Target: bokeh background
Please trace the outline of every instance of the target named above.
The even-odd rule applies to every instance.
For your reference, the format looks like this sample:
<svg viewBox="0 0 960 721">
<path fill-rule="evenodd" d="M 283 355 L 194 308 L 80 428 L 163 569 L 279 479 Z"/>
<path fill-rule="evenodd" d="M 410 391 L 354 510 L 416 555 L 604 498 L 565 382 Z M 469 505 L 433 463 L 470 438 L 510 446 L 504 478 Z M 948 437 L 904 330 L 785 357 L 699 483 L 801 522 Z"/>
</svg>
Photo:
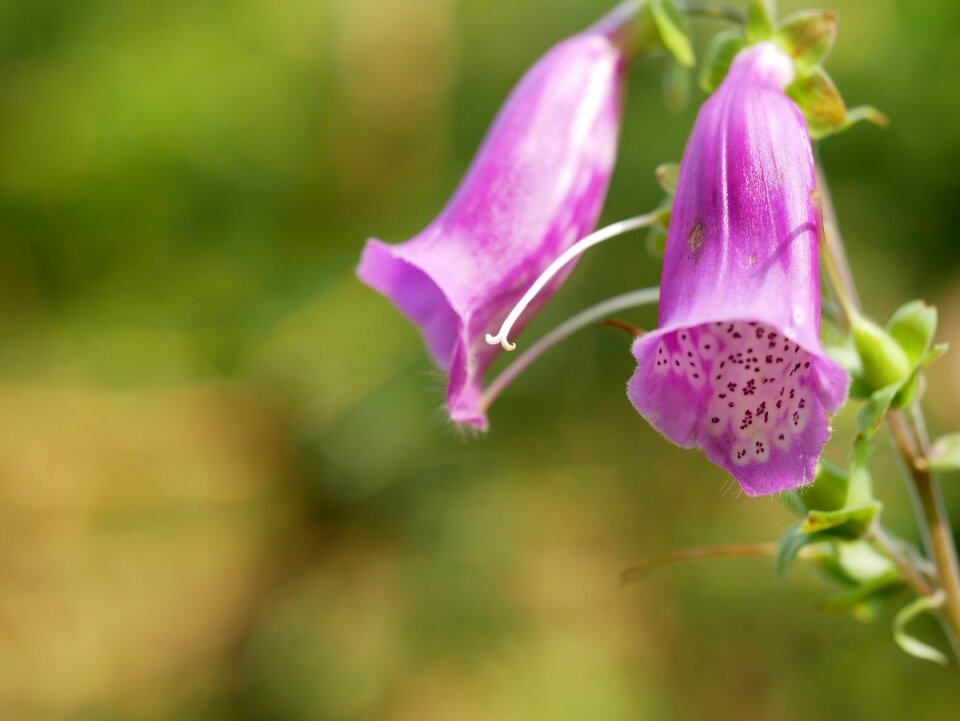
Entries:
<svg viewBox="0 0 960 721">
<path fill-rule="evenodd" d="M 626 403 L 623 385 L 633 369 L 625 335 L 609 327 L 585 331 L 533 366 L 494 406 L 488 436 L 459 435 L 442 417 L 442 386 L 413 328 L 351 273 L 366 236 L 406 240 L 440 211 L 510 87 L 548 46 L 591 22 L 611 5 L 601 0 L 6 0 L 0 4 L 0 719 L 19 720 L 473 721 L 952 718 L 958 709 L 957 672 L 908 658 L 892 645 L 888 615 L 870 626 L 817 608 L 831 588 L 799 564 L 782 583 L 765 559 L 732 559 L 663 569 L 642 583 L 618 589 L 618 572 L 661 551 L 693 545 L 774 540 L 793 519 L 776 499 L 747 499 L 713 465 L 663 443 Z M 953 0 L 836 0 L 842 31 L 828 67 L 851 105 L 870 102 L 890 114 L 890 130 L 859 127 L 820 146 L 865 304 L 880 318 L 911 297 L 924 296 L 942 308 L 941 338 L 960 345 L 960 44 L 960 5 Z M 664 58 L 637 62 L 631 73 L 620 157 L 604 218 L 614 220 L 647 210 L 660 200 L 652 169 L 679 157 L 695 111 L 670 112 L 660 98 Z M 658 280 L 658 265 L 637 235 L 594 250 L 524 337 L 528 341 L 586 304 Z M 928 408 L 935 431 L 960 428 L 960 355 L 949 354 L 932 369 Z M 888 522 L 904 536 L 918 540 L 892 453 L 883 446 L 874 458 Z M 827 455 L 842 463 L 853 419 L 846 410 Z M 960 519 L 958 479 L 947 488 L 955 525 Z M 652 310 L 623 315 L 650 326 Z M 716 26 L 697 25 L 698 47 Z"/>
</svg>

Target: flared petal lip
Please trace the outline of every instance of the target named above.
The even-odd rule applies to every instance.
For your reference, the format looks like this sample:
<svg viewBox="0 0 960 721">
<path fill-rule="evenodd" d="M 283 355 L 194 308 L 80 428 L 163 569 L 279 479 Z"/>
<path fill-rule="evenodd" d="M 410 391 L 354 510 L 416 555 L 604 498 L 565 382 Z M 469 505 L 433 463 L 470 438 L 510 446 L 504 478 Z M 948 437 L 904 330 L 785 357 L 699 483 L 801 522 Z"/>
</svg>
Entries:
<svg viewBox="0 0 960 721">
<path fill-rule="evenodd" d="M 708 318 L 697 318 L 691 317 L 683 322 L 673 322 L 641 336 L 632 345 L 632 353 L 637 361 L 641 361 L 641 348 L 658 342 L 661 337 L 683 329 L 716 322 L 749 321 L 764 323 L 776 328 L 788 339 L 798 345 L 814 357 L 822 373 L 818 373 L 817 382 L 823 393 L 824 408 L 831 416 L 846 402 L 850 378 L 840 365 L 825 353 L 819 341 L 812 345 L 790 335 L 776 323 L 762 317 L 762 312 L 753 317 L 733 317 L 713 314 Z M 717 454 L 703 443 L 699 433 L 686 440 L 669 438 L 661 428 L 652 424 L 655 430 L 672 443 L 686 449 L 699 448 L 710 461 L 722 468 L 736 479 L 743 492 L 749 496 L 767 495 L 784 490 L 788 486 L 774 481 L 760 484 L 746 482 L 742 477 L 744 470 L 732 467 L 727 458 Z M 627 382 L 627 395 L 633 405 L 640 411 L 633 395 L 642 392 L 639 385 L 639 366 Z M 805 461 L 803 479 L 788 487 L 801 487 L 812 483 L 816 457 Z M 829 436 L 829 423 L 827 423 L 823 444 Z"/>
<path fill-rule="evenodd" d="M 447 406 L 451 421 L 485 431 L 488 427 L 488 419 L 485 412 L 477 403 L 476 397 L 472 402 L 465 399 L 475 394 L 473 361 L 466 332 L 469 319 L 455 306 L 443 285 L 429 270 L 402 252 L 403 244 L 391 245 L 372 237 L 367 242 L 356 270 L 358 278 L 390 300 L 420 331 L 433 362 L 449 375 Z M 428 283 L 430 290 L 437 294 L 437 301 L 445 304 L 451 327 L 445 329 L 450 342 L 441 345 L 421 320 L 413 316 L 404 302 L 404 292 L 410 292 L 409 286 L 396 286 L 389 282 L 391 274 L 404 269 L 413 269 L 422 275 L 421 282 Z"/>
<path fill-rule="evenodd" d="M 839 364 L 827 355 L 819 341 L 811 343 L 809 338 L 800 337 L 791 327 L 784 328 L 782 324 L 764 315 L 762 311 L 748 317 L 739 315 L 735 317 L 721 314 L 711 314 L 705 318 L 692 314 L 681 322 L 673 321 L 643 335 L 636 339 L 631 347 L 635 359 L 639 360 L 638 347 L 656 342 L 660 337 L 683 329 L 716 322 L 754 321 L 775 327 L 787 339 L 795 343 L 822 362 L 828 364 L 831 370 L 842 373 L 846 379 L 846 373 Z M 846 400 L 849 383 L 849 377 L 842 388 L 828 387 L 824 388 L 830 395 L 831 407 L 829 412 L 835 412 Z M 694 443 L 683 447 L 692 447 Z"/>
<path fill-rule="evenodd" d="M 429 269 L 418 263 L 414 259 L 405 257 L 402 251 L 403 244 L 392 245 L 385 243 L 373 237 L 367 241 L 355 272 L 360 280 L 376 290 L 389 300 L 415 325 L 420 329 L 432 360 L 443 370 L 448 370 L 452 359 L 454 344 L 444 350 L 432 339 L 421 321 L 409 312 L 402 298 L 404 288 L 394 287 L 377 269 L 390 265 L 396 270 L 399 264 L 419 272 L 442 299 L 449 310 L 457 319 L 456 336 L 460 335 L 463 323 L 461 314 L 454 305 L 441 282 L 430 273 Z"/>
</svg>

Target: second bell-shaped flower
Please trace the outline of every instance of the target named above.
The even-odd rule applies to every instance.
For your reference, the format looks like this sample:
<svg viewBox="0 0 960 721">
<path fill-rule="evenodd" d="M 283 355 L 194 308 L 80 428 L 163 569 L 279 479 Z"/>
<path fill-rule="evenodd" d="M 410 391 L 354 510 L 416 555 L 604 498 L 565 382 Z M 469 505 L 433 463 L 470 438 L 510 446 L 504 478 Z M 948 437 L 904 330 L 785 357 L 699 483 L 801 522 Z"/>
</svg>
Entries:
<svg viewBox="0 0 960 721">
<path fill-rule="evenodd" d="M 798 487 L 813 481 L 816 462 L 829 435 L 829 418 L 845 400 L 848 376 L 823 352 L 819 339 L 820 305 L 817 214 L 814 207 L 815 172 L 807 126 L 801 113 L 783 91 L 794 75 L 792 60 L 770 42 L 748 47 L 736 57 L 724 82 L 701 108 L 682 159 L 668 235 L 662 278 L 658 330 L 636 340 L 632 351 L 639 365 L 628 386 L 628 396 L 639 412 L 669 440 L 683 447 L 699 447 L 711 461 L 730 472 L 748 495 L 760 495 Z"/>
<path fill-rule="evenodd" d="M 530 69 L 506 101 L 455 195 L 437 218 L 414 238 L 396 246 L 369 240 L 356 273 L 365 282 L 385 295 L 420 329 L 433 360 L 448 373 L 447 408 L 453 421 L 485 429 L 487 422 L 482 396 L 484 373 L 500 349 L 485 342 L 486 333 L 500 324 L 530 285 L 555 258 L 594 228 L 601 211 L 615 160 L 633 6 L 627 4 L 587 30 L 555 46 Z M 534 304 L 534 309 L 550 297 L 573 267 L 554 278 Z"/>
</svg>

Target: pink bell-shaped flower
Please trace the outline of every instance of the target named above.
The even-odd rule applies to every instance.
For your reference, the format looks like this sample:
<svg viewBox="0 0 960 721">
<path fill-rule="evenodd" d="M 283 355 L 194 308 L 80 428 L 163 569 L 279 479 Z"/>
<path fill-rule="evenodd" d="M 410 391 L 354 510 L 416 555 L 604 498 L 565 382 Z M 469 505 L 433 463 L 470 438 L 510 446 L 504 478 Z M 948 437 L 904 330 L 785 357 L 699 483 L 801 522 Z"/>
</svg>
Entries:
<svg viewBox="0 0 960 721">
<path fill-rule="evenodd" d="M 487 419 L 481 398 L 486 370 L 500 349 L 484 342 L 485 331 L 498 325 L 535 279 L 560 254 L 593 229 L 600 215 L 615 161 L 625 73 L 629 58 L 630 25 L 637 6 L 629 2 L 584 32 L 556 45 L 528 71 L 501 109 L 463 181 L 442 213 L 417 236 L 397 246 L 370 239 L 365 248 L 356 274 L 366 283 L 389 298 L 421 330 L 432 359 L 448 374 L 447 409 L 453 421 L 486 430 Z M 534 311 L 555 292 L 573 267 L 573 263 L 553 279 L 534 304 Z"/>
<path fill-rule="evenodd" d="M 700 110 L 682 160 L 669 228 L 662 277 L 658 329 L 635 340 L 632 351 L 639 365 L 628 386 L 628 396 L 638 411 L 671 442 L 683 447 L 700 447 L 709 459 L 732 474 L 749 496 L 795 488 L 814 481 L 815 464 L 830 433 L 829 418 L 845 400 L 848 378 L 839 365 L 825 355 L 819 341 L 820 305 L 817 213 L 814 204 L 815 172 L 808 129 L 802 114 L 782 90 L 794 77 L 793 61 L 771 42 L 745 48 L 734 60 L 727 77 Z"/>
</svg>

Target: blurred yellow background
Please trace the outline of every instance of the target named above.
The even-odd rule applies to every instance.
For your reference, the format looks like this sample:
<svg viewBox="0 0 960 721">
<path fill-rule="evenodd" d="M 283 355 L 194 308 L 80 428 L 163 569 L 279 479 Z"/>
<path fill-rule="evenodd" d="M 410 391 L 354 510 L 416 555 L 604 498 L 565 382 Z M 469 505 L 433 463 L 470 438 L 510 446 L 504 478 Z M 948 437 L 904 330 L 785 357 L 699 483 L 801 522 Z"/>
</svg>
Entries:
<svg viewBox="0 0 960 721">
<path fill-rule="evenodd" d="M 797 564 L 783 583 L 764 559 L 724 560 L 661 570 L 642 583 L 618 589 L 618 572 L 660 551 L 693 545 L 774 540 L 792 520 L 776 499 L 749 499 L 701 456 L 668 446 L 631 410 L 623 391 L 633 367 L 625 335 L 608 328 L 585 331 L 536 364 L 493 408 L 488 436 L 463 436 L 441 414 L 443 380 L 431 367 L 416 332 L 388 303 L 355 280 L 352 270 L 367 235 L 398 243 L 419 231 L 444 205 L 507 91 L 539 54 L 607 11 L 603 0 L 7 0 L 0 5 L 0 719 L 351 721 L 751 720 L 953 718 L 960 698 L 955 672 L 905 657 L 892 643 L 887 616 L 871 626 L 816 608 L 830 590 L 814 572 Z M 960 5 L 952 0 L 837 0 L 841 33 L 828 67 L 851 106 L 870 102 L 890 115 L 889 131 L 861 126 L 820 146 L 866 306 L 882 318 L 909 297 L 922 296 L 941 305 L 941 338 L 960 346 L 960 256 L 956 217 L 960 195 Z M 633 64 L 618 164 L 604 218 L 611 221 L 651 209 L 660 199 L 652 169 L 678 160 L 696 108 L 672 114 L 661 101 L 662 57 Z M 520 341 L 526 343 L 577 309 L 616 293 L 657 282 L 659 268 L 637 235 L 596 250 Z M 955 350 L 930 370 L 933 428 L 960 429 L 960 357 Z M 875 460 L 887 521 L 906 537 L 918 540 L 892 453 L 882 448 Z M 828 457 L 843 462 L 853 413 L 842 413 Z M 960 493 L 951 477 L 947 490 L 955 525 L 960 519 Z M 698 48 L 718 26 L 697 24 Z M 632 314 L 641 326 L 655 322 L 650 310 Z"/>
</svg>

